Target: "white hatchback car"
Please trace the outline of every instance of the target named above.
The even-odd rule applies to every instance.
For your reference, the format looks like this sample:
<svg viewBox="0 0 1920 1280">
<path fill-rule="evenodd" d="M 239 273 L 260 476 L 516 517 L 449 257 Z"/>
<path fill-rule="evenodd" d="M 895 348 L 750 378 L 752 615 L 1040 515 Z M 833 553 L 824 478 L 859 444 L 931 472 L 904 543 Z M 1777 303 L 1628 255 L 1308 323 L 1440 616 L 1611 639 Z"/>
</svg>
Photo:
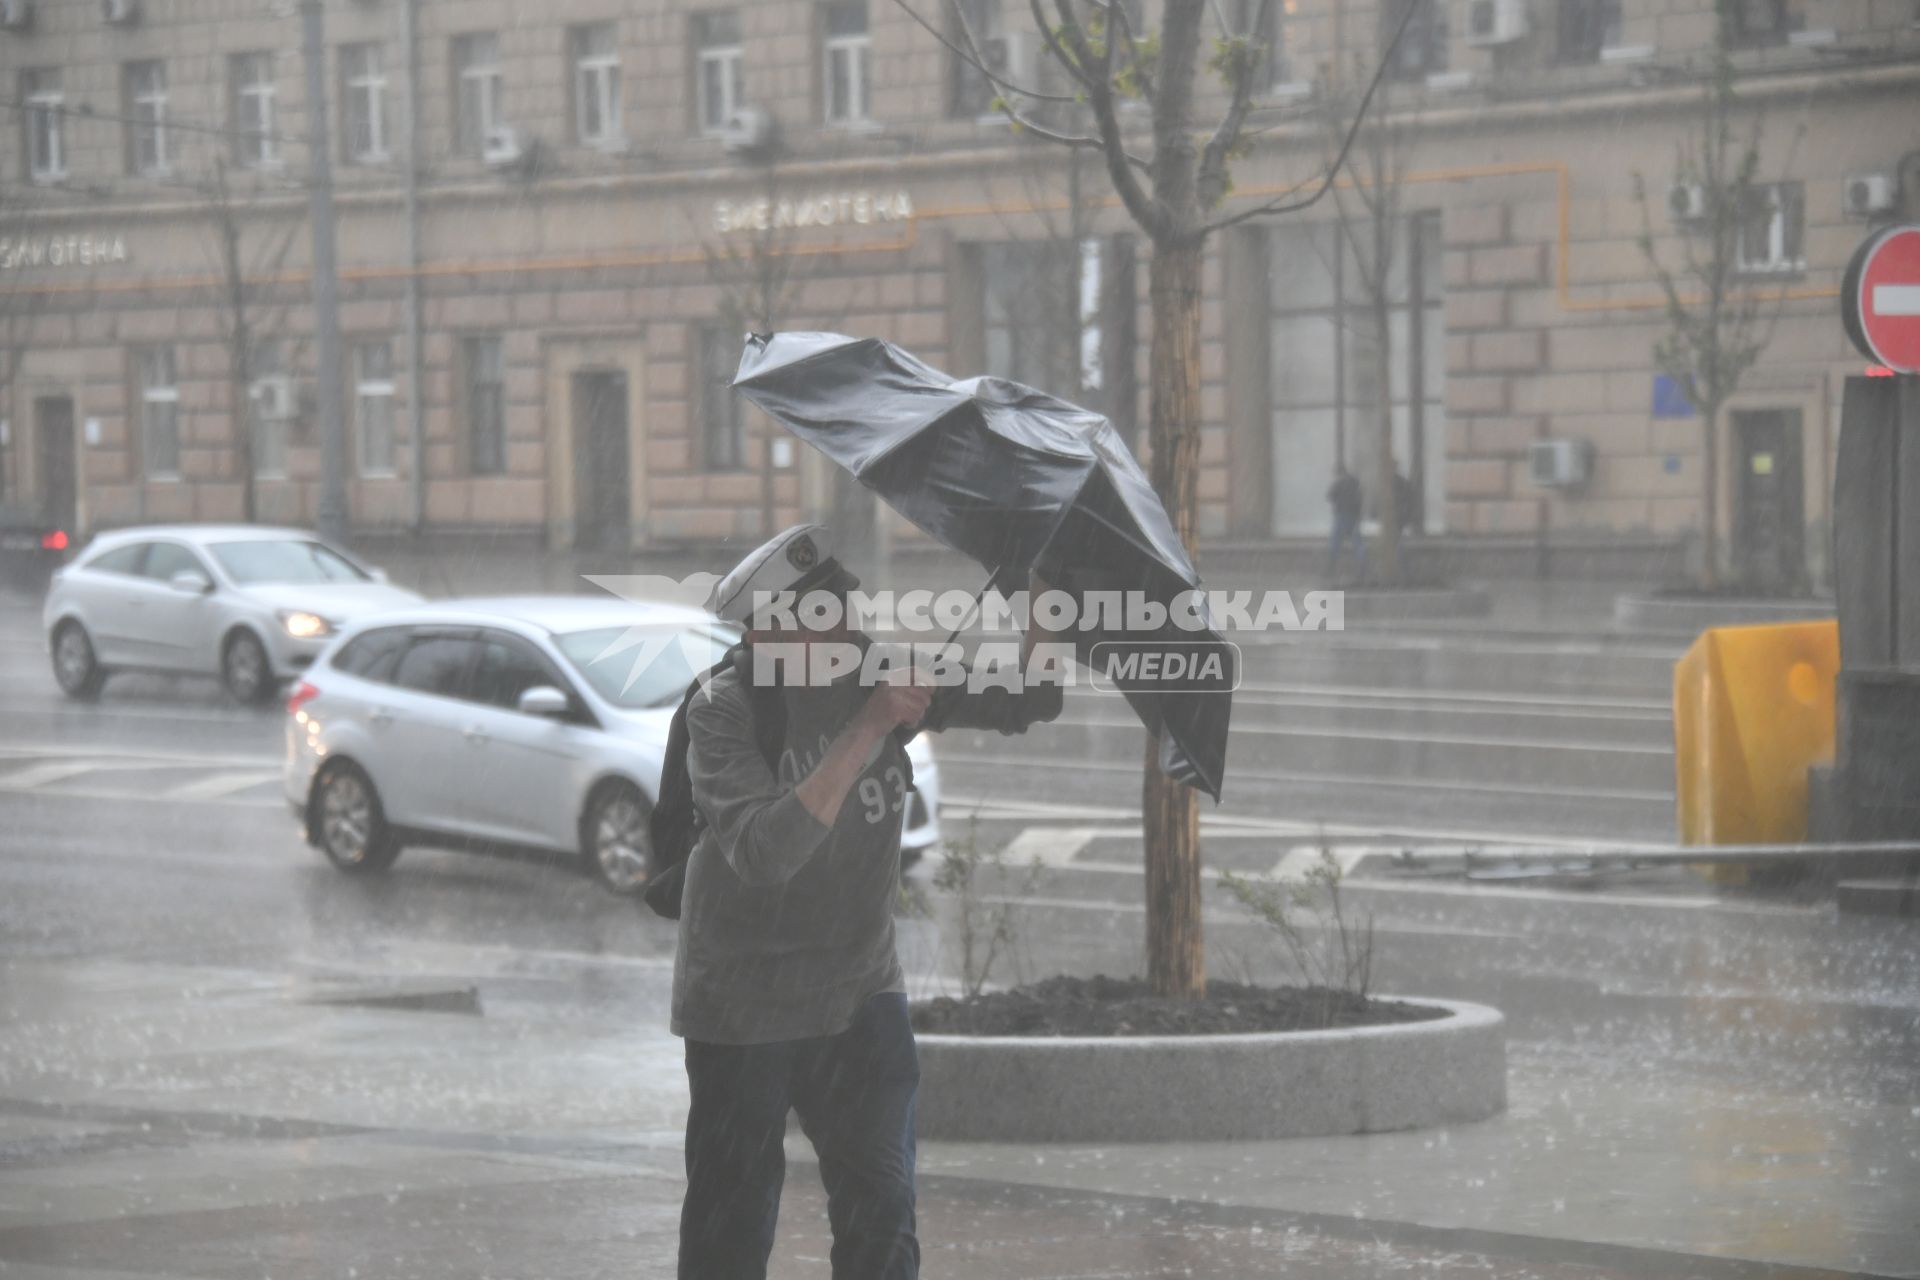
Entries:
<svg viewBox="0 0 1920 1280">
<path fill-rule="evenodd" d="M 381 610 L 419 602 L 418 594 L 388 584 L 383 574 L 302 530 L 256 526 L 173 525 L 123 529 L 96 536 L 78 560 L 53 574 L 43 612 L 56 678 L 64 691 L 75 699 L 96 697 L 110 672 L 137 669 L 217 676 L 242 703 L 267 702 L 281 684 L 305 670 L 344 622 Z"/>
<path fill-rule="evenodd" d="M 681 606 L 636 604 L 613 598 L 556 596 L 448 602 L 395 612 L 348 629 L 310 670 L 289 698 L 284 789 L 310 843 L 346 872 L 384 870 L 408 844 L 577 857 L 610 888 L 626 895 L 643 889 L 653 869 L 648 827 L 672 718 L 692 678 L 718 661 L 739 633 L 706 612 Z M 916 783 L 903 824 L 903 865 L 938 841 L 938 779 L 931 751 L 921 737 L 909 747 Z"/>
</svg>

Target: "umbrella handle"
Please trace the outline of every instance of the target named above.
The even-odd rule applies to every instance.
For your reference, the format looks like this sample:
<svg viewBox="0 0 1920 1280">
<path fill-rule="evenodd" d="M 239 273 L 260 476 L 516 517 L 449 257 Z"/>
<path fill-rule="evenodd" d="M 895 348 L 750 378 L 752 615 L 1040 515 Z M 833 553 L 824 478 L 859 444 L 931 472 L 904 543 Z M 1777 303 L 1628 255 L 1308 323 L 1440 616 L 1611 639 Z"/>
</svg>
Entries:
<svg viewBox="0 0 1920 1280">
<path fill-rule="evenodd" d="M 990 567 L 986 580 L 974 595 L 972 607 L 961 623 L 948 636 L 942 645 L 942 649 L 953 643 L 962 630 L 972 623 L 977 615 L 984 595 L 992 587 L 1002 571 L 1002 566 Z M 892 735 L 903 749 L 921 730 L 917 727 L 903 726 L 895 729 Z"/>
</svg>

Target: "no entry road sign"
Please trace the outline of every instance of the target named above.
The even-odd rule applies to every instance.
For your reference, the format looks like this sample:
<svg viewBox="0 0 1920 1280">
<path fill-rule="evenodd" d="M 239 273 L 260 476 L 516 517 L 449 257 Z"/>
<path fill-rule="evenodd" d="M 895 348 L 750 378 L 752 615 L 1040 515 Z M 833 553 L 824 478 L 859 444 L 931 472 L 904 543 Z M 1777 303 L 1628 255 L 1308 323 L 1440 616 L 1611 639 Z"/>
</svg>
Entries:
<svg viewBox="0 0 1920 1280">
<path fill-rule="evenodd" d="M 1867 357 L 1899 373 L 1920 373 L 1920 226 L 1903 226 L 1884 230 L 1865 241 L 1852 258 L 1841 288 L 1842 313 L 1848 334 Z"/>
</svg>

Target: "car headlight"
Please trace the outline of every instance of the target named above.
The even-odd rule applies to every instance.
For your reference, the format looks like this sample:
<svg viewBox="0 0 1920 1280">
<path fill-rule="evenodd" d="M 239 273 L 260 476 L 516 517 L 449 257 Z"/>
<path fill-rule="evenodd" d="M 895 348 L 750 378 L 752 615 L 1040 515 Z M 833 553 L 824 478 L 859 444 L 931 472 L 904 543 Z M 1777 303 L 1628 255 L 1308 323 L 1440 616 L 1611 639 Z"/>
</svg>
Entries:
<svg viewBox="0 0 1920 1280">
<path fill-rule="evenodd" d="M 306 611 L 290 610 L 280 610 L 277 615 L 288 635 L 298 639 L 309 639 L 327 636 L 333 631 L 333 624 L 321 616 Z"/>
</svg>

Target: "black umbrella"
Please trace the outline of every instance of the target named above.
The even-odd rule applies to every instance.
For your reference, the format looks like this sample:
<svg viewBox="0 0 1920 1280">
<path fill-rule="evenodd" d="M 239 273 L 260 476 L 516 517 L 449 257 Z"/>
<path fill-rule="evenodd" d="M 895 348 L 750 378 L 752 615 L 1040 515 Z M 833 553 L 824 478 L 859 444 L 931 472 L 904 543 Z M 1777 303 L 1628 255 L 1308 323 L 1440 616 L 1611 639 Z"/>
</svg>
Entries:
<svg viewBox="0 0 1920 1280">
<path fill-rule="evenodd" d="M 1105 417 L 1024 385 L 990 377 L 956 380 L 884 340 L 820 333 L 782 333 L 750 336 L 734 384 L 742 394 L 849 472 L 928 534 L 999 574 L 1037 569 L 1052 585 L 1083 597 L 1091 591 L 1136 593 L 1165 607 L 1199 588 L 1199 579 L 1157 496 L 1126 445 Z M 1170 776 L 1220 798 L 1234 673 L 1206 687 L 1174 688 L 1136 672 L 1114 680 L 1160 745 L 1161 766 Z M 1236 658 L 1214 629 L 1184 630 L 1170 620 L 1152 634 L 1103 626 L 1072 634 L 1082 662 L 1093 662 L 1095 645 L 1146 642 L 1167 652 L 1211 643 L 1232 663 Z"/>
</svg>

